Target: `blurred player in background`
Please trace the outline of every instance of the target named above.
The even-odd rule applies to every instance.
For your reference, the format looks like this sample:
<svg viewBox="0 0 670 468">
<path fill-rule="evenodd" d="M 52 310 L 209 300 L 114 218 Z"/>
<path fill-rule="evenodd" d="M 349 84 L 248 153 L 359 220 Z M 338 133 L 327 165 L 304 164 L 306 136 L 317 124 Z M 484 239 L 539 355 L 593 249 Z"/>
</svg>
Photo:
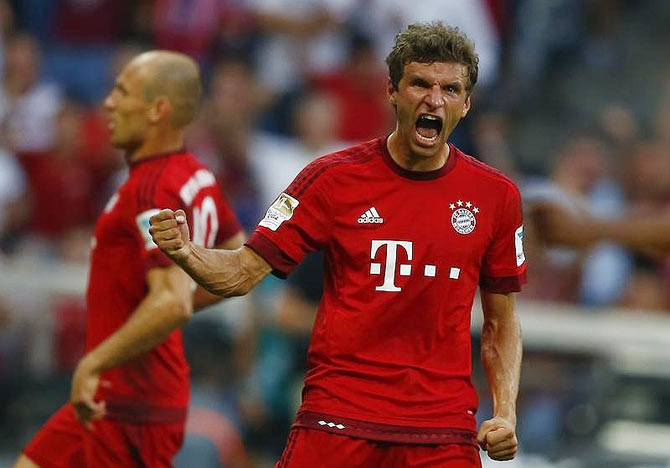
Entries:
<svg viewBox="0 0 670 468">
<path fill-rule="evenodd" d="M 204 247 L 240 248 L 244 238 L 237 221 L 225 202 L 212 173 L 184 148 L 184 129 L 196 115 L 201 89 L 198 66 L 186 55 L 163 51 L 152 51 L 137 56 L 123 69 L 104 105 L 110 116 L 111 143 L 123 150 L 130 169 L 129 178 L 108 203 L 95 228 L 87 298 L 88 322 L 86 353 L 79 363 L 73 376 L 70 402 L 53 415 L 24 450 L 15 467 L 170 467 L 175 454 L 182 444 L 189 393 L 189 369 L 184 357 L 180 327 L 190 318 L 193 309 L 212 301 L 216 297 L 200 289 L 193 292 L 192 281 L 157 248 L 148 232 L 150 217 L 166 206 L 185 211 L 193 228 L 193 241 Z"/>
<path fill-rule="evenodd" d="M 245 246 L 232 252 L 205 249 L 190 243 L 186 219 L 181 211 L 164 210 L 151 219 L 153 240 L 207 290 L 226 296 L 245 294 L 269 273 L 285 278 L 309 251 L 325 250 L 324 293 L 315 322 L 309 352 L 303 400 L 278 467 L 417 466 L 460 468 L 481 466 L 478 444 L 495 460 L 507 460 L 516 456 L 516 406 L 521 358 L 521 336 L 513 298 L 525 280 L 521 200 L 517 188 L 510 180 L 447 143 L 447 138 L 469 110 L 478 72 L 478 59 L 473 45 L 459 30 L 437 23 L 414 23 L 401 32 L 387 61 L 389 69 L 388 99 L 396 111 L 396 128 L 392 134 L 318 159 L 308 165 L 273 203 Z M 493 401 L 493 416 L 476 431 L 477 396 L 471 380 L 470 312 L 478 283 L 480 287 L 484 313 L 482 356 Z"/>
</svg>

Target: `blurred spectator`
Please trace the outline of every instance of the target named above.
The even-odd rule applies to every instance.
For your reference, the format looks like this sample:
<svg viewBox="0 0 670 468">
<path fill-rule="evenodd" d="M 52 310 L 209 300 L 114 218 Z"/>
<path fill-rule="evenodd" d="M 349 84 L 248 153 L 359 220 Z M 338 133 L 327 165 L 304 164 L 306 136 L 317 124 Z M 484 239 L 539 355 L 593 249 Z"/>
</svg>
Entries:
<svg viewBox="0 0 670 468">
<path fill-rule="evenodd" d="M 510 65 L 511 69 L 506 81 L 509 89 L 503 99 L 511 100 L 508 104 L 524 95 L 535 96 L 546 71 L 552 66 L 552 58 L 558 57 L 561 52 L 563 57 L 574 61 L 575 54 L 571 53 L 585 37 L 586 19 L 587 12 L 585 6 L 588 0 L 560 0 L 549 2 L 539 2 L 532 0 L 520 0 L 517 4 L 515 17 L 516 31 L 512 40 Z"/>
<path fill-rule="evenodd" d="M 39 45 L 34 37 L 24 33 L 17 33 L 7 40 L 5 52 L 5 65 L 2 86 L 0 90 L 0 120 L 5 129 L 8 145 L 20 157 L 46 151 L 52 146 L 55 130 L 55 120 L 61 104 L 61 94 L 57 85 L 39 80 L 42 57 Z"/>
<path fill-rule="evenodd" d="M 205 64 L 211 60 L 215 51 L 222 55 L 245 53 L 249 53 L 253 20 L 253 16 L 246 0 L 154 0 L 151 16 L 154 43 L 157 48 L 180 51 L 189 55 Z"/>
<path fill-rule="evenodd" d="M 5 41 L 12 30 L 14 25 L 14 13 L 8 1 L 4 0 L 0 0 L 0 76 L 3 76 L 4 69 Z"/>
<path fill-rule="evenodd" d="M 639 256 L 636 260 L 635 268 L 620 300 L 618 305 L 625 307 L 633 311 L 653 311 L 667 313 L 670 303 L 668 300 L 667 285 L 660 273 L 660 266 L 658 261 L 649 260 Z"/>
<path fill-rule="evenodd" d="M 647 214 L 656 213 L 660 210 L 665 211 L 670 210 L 670 159 L 665 145 L 659 141 L 643 141 L 634 146 L 629 153 L 622 170 L 624 186 L 633 209 L 639 212 Z"/>
<path fill-rule="evenodd" d="M 34 234 L 45 239 L 56 240 L 72 229 L 83 226 L 91 226 L 98 212 L 99 204 L 96 197 L 98 186 L 95 174 L 87 164 L 90 161 L 95 161 L 94 157 L 86 155 L 82 137 L 83 123 L 83 115 L 81 109 L 73 103 L 68 103 L 61 108 L 56 120 L 56 131 L 52 147 L 46 152 L 38 156 L 24 156 L 24 163 L 27 168 L 32 202 L 31 229 Z"/>
<path fill-rule="evenodd" d="M 356 0 L 250 0 L 255 15 L 257 27 L 264 36 L 257 50 L 257 56 L 259 77 L 268 88 L 279 94 L 283 94 L 301 87 L 305 76 L 332 71 L 344 63 L 346 56 L 346 31 L 344 26 L 352 11 Z"/>
<path fill-rule="evenodd" d="M 190 132 L 187 144 L 198 157 L 212 168 L 243 226 L 248 229 L 257 223 L 260 212 L 257 196 L 257 188 L 249 161 L 250 148 L 256 117 L 267 101 L 266 93 L 258 83 L 248 63 L 238 59 L 227 59 L 218 63 L 214 69 L 209 89 L 210 98 L 205 101 L 197 121 Z"/>
<path fill-rule="evenodd" d="M 312 81 L 313 85 L 318 89 L 332 94 L 335 99 L 335 104 L 339 118 L 337 124 L 337 138 L 342 141 L 355 142 L 365 141 L 390 132 L 393 124 L 393 113 L 386 94 L 387 75 L 376 55 L 372 42 L 364 37 L 356 37 L 352 39 L 347 62 L 339 69 L 330 73 L 315 76 Z"/>
<path fill-rule="evenodd" d="M 604 107 L 600 114 L 600 127 L 612 144 L 617 156 L 622 152 L 628 151 L 632 147 L 639 137 L 640 130 L 638 123 L 630 108 L 617 103 L 612 103 Z"/>
<path fill-rule="evenodd" d="M 632 147 L 622 167 L 623 182 L 630 205 L 630 211 L 649 216 L 670 216 L 670 159 L 666 146 L 662 140 L 642 141 Z M 653 310 L 667 310 L 670 306 L 670 264 L 668 255 L 660 255 L 652 249 L 639 253 L 636 257 L 635 269 L 631 281 L 627 286 L 621 304 L 629 307 L 642 308 L 648 307 Z"/>
<path fill-rule="evenodd" d="M 491 112 L 485 112 L 480 114 L 475 114 L 471 117 L 475 122 L 471 125 L 473 137 L 472 138 L 474 145 L 474 153 L 485 163 L 499 170 L 509 177 L 518 182 L 520 176 L 514 166 L 510 147 L 511 143 L 510 128 L 507 116 L 501 113 Z"/>
<path fill-rule="evenodd" d="M 131 3 L 127 0 L 57 0 L 57 11 L 54 30 L 54 39 L 61 43 L 77 45 L 96 44 L 113 44 L 125 37 L 129 24 L 128 20 L 131 12 Z"/>
<path fill-rule="evenodd" d="M 61 84 L 69 96 L 86 103 L 97 104 L 102 98 L 108 87 L 107 77 L 115 45 L 128 35 L 133 2 L 129 0 L 58 0 L 52 33 L 45 45 L 47 51 L 45 65 L 47 75 Z"/>
<path fill-rule="evenodd" d="M 662 96 L 659 103 L 654 124 L 654 130 L 657 138 L 666 145 L 670 142 L 670 77 L 666 77 L 663 83 Z"/>
<path fill-rule="evenodd" d="M 345 144 L 338 140 L 336 131 L 339 120 L 335 101 L 327 94 L 317 92 L 305 94 L 294 107 L 292 120 L 294 132 L 294 138 L 281 137 L 270 134 L 256 134 L 250 156 L 254 173 L 259 185 L 261 205 L 263 209 L 267 208 L 305 166 L 317 157 L 344 148 Z"/>
<path fill-rule="evenodd" d="M 1 147 L 0 148 L 0 253 L 9 249 L 15 236 L 18 232 L 20 227 L 24 224 L 29 208 L 26 198 L 26 194 L 27 190 L 26 185 L 25 174 L 12 153 Z"/>
<path fill-rule="evenodd" d="M 582 252 L 573 248 L 562 246 L 550 247 L 546 239 L 559 233 L 551 232 L 551 226 L 546 223 L 545 219 L 554 206 L 558 206 L 577 220 L 589 219 L 592 215 L 588 200 L 589 194 L 606 172 L 606 162 L 599 142 L 584 138 L 578 138 L 568 141 L 563 149 L 556 157 L 550 177 L 546 180 L 535 180 L 526 184 L 522 190 L 526 220 L 524 241 L 529 261 L 529 265 L 533 265 L 528 284 L 524 289 L 524 296 L 537 299 L 560 301 L 576 301 L 578 297 L 578 289 L 581 278 Z"/>
</svg>

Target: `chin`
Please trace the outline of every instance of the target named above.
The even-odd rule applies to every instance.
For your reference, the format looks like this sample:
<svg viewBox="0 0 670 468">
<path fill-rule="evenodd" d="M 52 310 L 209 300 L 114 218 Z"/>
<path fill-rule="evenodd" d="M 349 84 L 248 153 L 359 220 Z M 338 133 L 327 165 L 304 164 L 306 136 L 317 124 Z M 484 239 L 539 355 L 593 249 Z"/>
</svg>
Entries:
<svg viewBox="0 0 670 468">
<path fill-rule="evenodd" d="M 446 139 L 439 137 L 433 144 L 429 145 L 423 144 L 415 140 L 412 140 L 412 150 L 415 154 L 427 157 L 435 156 L 435 155 L 440 153 L 444 147 L 446 143 Z"/>
</svg>

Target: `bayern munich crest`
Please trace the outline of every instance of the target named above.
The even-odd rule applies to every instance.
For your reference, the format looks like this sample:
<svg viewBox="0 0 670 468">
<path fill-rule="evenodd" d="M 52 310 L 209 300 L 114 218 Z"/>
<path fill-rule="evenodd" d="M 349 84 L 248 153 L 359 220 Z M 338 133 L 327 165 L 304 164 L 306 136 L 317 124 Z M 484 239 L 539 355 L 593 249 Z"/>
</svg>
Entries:
<svg viewBox="0 0 670 468">
<path fill-rule="evenodd" d="M 479 208 L 475 206 L 469 201 L 458 200 L 457 202 L 449 204 L 449 207 L 452 212 L 451 219 L 452 225 L 456 232 L 463 235 L 469 234 L 474 231 L 476 224 L 476 217 L 475 215 L 479 213 Z"/>
</svg>

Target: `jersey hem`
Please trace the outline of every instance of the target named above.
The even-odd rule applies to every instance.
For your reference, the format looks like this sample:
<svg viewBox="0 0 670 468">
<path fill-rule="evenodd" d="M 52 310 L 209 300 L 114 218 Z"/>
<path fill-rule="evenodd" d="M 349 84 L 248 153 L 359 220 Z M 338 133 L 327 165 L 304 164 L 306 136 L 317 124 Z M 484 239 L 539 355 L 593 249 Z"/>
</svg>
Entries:
<svg viewBox="0 0 670 468">
<path fill-rule="evenodd" d="M 392 425 L 369 422 L 335 416 L 309 411 L 301 411 L 297 416 L 293 426 L 313 429 L 346 436 L 371 440 L 407 444 L 463 444 L 477 446 L 475 432 L 468 429 L 457 427 L 425 427 Z"/>
</svg>

